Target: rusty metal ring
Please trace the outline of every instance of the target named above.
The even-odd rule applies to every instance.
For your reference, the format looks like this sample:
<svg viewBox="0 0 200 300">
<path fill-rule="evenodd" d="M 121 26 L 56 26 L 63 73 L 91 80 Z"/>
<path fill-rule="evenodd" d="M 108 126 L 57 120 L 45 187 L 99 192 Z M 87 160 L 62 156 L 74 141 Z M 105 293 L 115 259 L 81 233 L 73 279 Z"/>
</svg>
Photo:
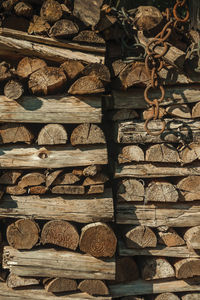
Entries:
<svg viewBox="0 0 200 300">
<path fill-rule="evenodd" d="M 159 115 L 159 104 L 157 99 L 154 99 L 153 103 L 154 101 L 154 119 L 153 117 L 154 120 L 158 119 Z"/>
<path fill-rule="evenodd" d="M 151 59 L 155 59 L 153 58 L 156 56 L 148 54 L 145 58 L 145 63 L 146 71 L 148 72 L 149 76 L 152 74 L 150 74 L 152 70 L 153 70 L 155 66 L 151 67 L 153 68 L 149 67 L 149 61 L 150 57 Z M 158 72 L 162 69 L 164 64 L 163 60 L 158 60 L 157 58 L 157 62 L 159 62 L 159 66 L 157 66 L 157 72 Z"/>
<path fill-rule="evenodd" d="M 189 10 L 187 4 L 186 7 L 186 14 L 185 18 L 181 19 L 183 18 L 178 17 L 177 12 L 178 5 L 179 6 L 183 6 L 182 3 L 178 2 L 177 2 L 174 7 L 173 10 L 173 14 L 176 20 L 183 23 L 188 21 L 190 15 Z"/>
<path fill-rule="evenodd" d="M 144 93 L 144 98 L 147 103 L 151 105 L 154 105 L 154 102 L 153 101 L 149 99 L 148 95 L 148 91 L 153 87 L 150 85 L 146 87 Z M 161 97 L 158 99 L 157 100 L 159 103 L 163 101 L 165 96 L 165 91 L 163 86 L 161 86 L 163 85 L 159 86 L 159 88 L 161 92 Z"/>
<path fill-rule="evenodd" d="M 153 51 L 155 47 L 156 49 L 156 45 L 157 47 L 160 43 L 163 43 L 163 47 L 164 47 L 163 51 L 159 54 L 155 54 L 154 57 L 158 59 L 159 58 L 163 57 L 166 53 L 168 51 L 168 47 L 167 43 L 162 41 L 163 42 L 158 41 L 160 42 L 155 43 L 154 47 L 153 45 Z"/>
<path fill-rule="evenodd" d="M 153 132 L 149 130 L 148 125 L 150 121 L 155 117 L 153 116 L 149 117 L 145 122 L 144 127 L 147 133 L 152 136 L 157 136 L 161 135 L 164 131 L 166 126 L 166 122 L 164 120 L 160 120 L 162 121 L 162 126 L 161 130 L 157 132 Z"/>
</svg>

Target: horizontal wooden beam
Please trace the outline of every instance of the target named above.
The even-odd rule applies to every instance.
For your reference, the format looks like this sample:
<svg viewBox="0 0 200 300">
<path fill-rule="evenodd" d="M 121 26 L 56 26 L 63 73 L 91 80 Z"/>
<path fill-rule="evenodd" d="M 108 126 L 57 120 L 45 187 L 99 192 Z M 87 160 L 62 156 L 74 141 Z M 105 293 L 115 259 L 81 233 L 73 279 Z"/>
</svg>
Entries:
<svg viewBox="0 0 200 300">
<path fill-rule="evenodd" d="M 159 245 L 155 248 L 127 248 L 124 242 L 122 241 L 118 241 L 118 247 L 119 255 L 122 256 L 151 256 L 168 257 L 187 258 L 199 258 L 200 256 L 200 252 L 199 254 L 198 251 L 191 250 L 187 248 L 189 247 L 184 246 L 170 247 Z"/>
<path fill-rule="evenodd" d="M 13 122 L 36 123 L 60 123 L 64 124 L 71 123 L 101 123 L 102 116 L 101 101 L 101 96 L 91 96 L 87 97 L 81 96 L 79 97 L 75 96 L 67 95 L 65 96 L 50 96 L 46 97 L 28 96 L 24 97 L 18 102 L 7 98 L 3 96 L 0 96 L 0 122 Z"/>
<path fill-rule="evenodd" d="M 119 224 L 124 224 L 141 225 L 153 227 L 165 226 L 174 227 L 181 227 L 200 226 L 200 204 L 198 203 L 193 204 L 189 203 L 170 203 L 169 205 L 165 204 L 161 204 L 153 205 L 154 204 L 139 205 L 132 203 L 118 203 L 116 207 L 116 222 Z"/>
<path fill-rule="evenodd" d="M 186 280 L 188 281 L 180 280 L 173 280 L 158 282 L 148 281 L 138 280 L 133 282 L 121 284 L 114 285 L 110 285 L 109 288 L 111 294 L 113 298 L 117 298 L 126 296 L 147 295 L 171 292 L 183 292 L 200 291 L 200 285 L 197 281 L 193 280 Z"/>
<path fill-rule="evenodd" d="M 125 91 L 121 91 L 113 90 L 112 93 L 113 99 L 110 99 L 110 97 L 106 98 L 106 104 L 107 109 L 121 109 L 125 108 L 130 109 L 143 109 L 148 107 L 148 105 L 144 99 L 144 89 L 140 88 L 135 88 Z M 196 85 L 174 86 L 165 88 L 165 100 L 159 105 L 164 106 L 171 104 L 186 103 L 190 103 L 199 102 L 200 84 L 194 84 Z M 156 99 L 160 98 L 160 90 L 151 90 L 150 93 L 152 99 L 156 98 Z"/>
<path fill-rule="evenodd" d="M 114 213 L 112 193 L 110 189 L 109 189 L 104 192 L 106 193 L 96 196 L 78 196 L 74 197 L 65 195 L 61 196 L 48 195 L 48 196 L 31 195 L 25 196 L 16 196 L 6 195 L 1 199 L 0 206 L 0 216 L 2 217 L 25 218 L 23 217 L 49 220 L 53 219 L 73 221 L 84 223 L 96 222 L 100 221 L 107 222 L 113 221 L 114 217 Z"/>
<path fill-rule="evenodd" d="M 33 147 L 27 146 L 0 147 L 0 169 L 8 168 L 13 169 L 38 169 L 46 168 L 48 169 L 81 166 L 84 166 L 96 164 L 100 164 L 100 165 L 108 163 L 107 154 L 107 149 L 106 145 L 90 146 L 73 147 L 69 145 L 65 145 L 58 147 L 41 147 L 37 146 Z"/>
<path fill-rule="evenodd" d="M 4 249 L 3 268 L 8 269 L 14 274 L 21 276 L 38 277 L 62 277 L 74 279 L 96 279 L 115 280 L 115 259 L 107 259 L 101 260 L 86 254 L 82 254 L 73 252 L 53 249 L 38 249 L 26 251 L 20 251 L 11 247 L 7 246 Z"/>
<path fill-rule="evenodd" d="M 200 162 L 198 161 L 194 163 L 186 166 L 181 166 L 176 164 L 156 163 L 136 163 L 122 166 L 120 165 L 116 165 L 115 174 L 115 178 L 131 177 L 136 178 L 149 178 L 162 177 L 160 178 L 167 177 L 172 177 L 177 176 L 179 177 L 193 175 L 200 175 Z"/>
</svg>

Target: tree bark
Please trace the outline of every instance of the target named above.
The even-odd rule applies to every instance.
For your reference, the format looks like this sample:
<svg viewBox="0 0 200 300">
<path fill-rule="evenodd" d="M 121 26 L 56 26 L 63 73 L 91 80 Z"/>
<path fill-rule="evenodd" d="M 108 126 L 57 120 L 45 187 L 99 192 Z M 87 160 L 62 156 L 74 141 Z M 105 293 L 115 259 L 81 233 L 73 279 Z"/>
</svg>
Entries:
<svg viewBox="0 0 200 300">
<path fill-rule="evenodd" d="M 66 131 L 64 127 L 60 124 L 48 124 L 44 126 L 39 133 L 37 142 L 39 146 L 40 145 L 53 145 L 66 144 L 68 140 L 67 132 Z"/>
<path fill-rule="evenodd" d="M 151 248 L 149 247 L 155 248 L 157 245 L 157 238 L 155 234 L 152 229 L 146 226 L 137 226 L 128 231 L 125 235 L 126 239 L 126 244 L 128 248 Z"/>
<path fill-rule="evenodd" d="M 109 295 L 109 291 L 108 288 L 104 282 L 100 280 L 84 280 L 80 282 L 78 288 L 83 292 L 85 292 L 90 295 L 103 295 L 101 296 Z"/>
<path fill-rule="evenodd" d="M 106 142 L 104 134 L 101 128 L 98 126 L 94 124 L 91 124 L 85 123 L 77 126 L 73 131 L 71 135 L 70 141 L 73 146 L 79 145 L 98 144 L 105 144 Z"/>
</svg>

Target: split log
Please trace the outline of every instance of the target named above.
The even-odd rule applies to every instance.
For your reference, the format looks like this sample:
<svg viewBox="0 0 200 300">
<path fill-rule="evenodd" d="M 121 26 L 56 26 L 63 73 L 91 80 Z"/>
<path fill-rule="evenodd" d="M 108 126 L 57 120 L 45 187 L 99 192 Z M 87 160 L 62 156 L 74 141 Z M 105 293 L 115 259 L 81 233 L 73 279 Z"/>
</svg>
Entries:
<svg viewBox="0 0 200 300">
<path fill-rule="evenodd" d="M 46 179 L 44 174 L 39 172 L 31 172 L 33 173 L 29 173 L 25 175 L 24 175 L 18 183 L 18 186 L 22 188 L 28 187 L 31 186 L 35 186 L 45 183 L 45 179 Z"/>
<path fill-rule="evenodd" d="M 180 207 L 180 203 L 170 203 L 170 206 L 159 204 L 154 205 L 146 204 L 145 206 L 141 204 L 135 204 L 130 202 L 128 203 L 118 203 L 116 207 L 116 222 L 119 224 L 124 224 L 141 225 L 153 227 L 163 226 L 176 227 L 186 227 L 197 226 L 199 225 L 200 209 L 200 204 L 183 203 Z"/>
<path fill-rule="evenodd" d="M 92 75 L 90 76 L 84 76 L 76 80 L 71 86 L 68 91 L 69 94 L 76 95 L 92 94 L 103 93 L 105 90 L 103 83 L 98 79 L 99 78 L 93 75 Z"/>
<path fill-rule="evenodd" d="M 184 239 L 186 242 L 188 246 L 189 247 L 195 249 L 200 249 L 200 226 L 196 226 L 191 228 L 190 228 L 186 231 L 184 235 Z"/>
<path fill-rule="evenodd" d="M 14 10 L 16 15 L 24 17 L 29 18 L 32 16 L 33 12 L 33 7 L 28 3 L 26 3 L 21 1 L 19 2 L 14 6 Z"/>
<path fill-rule="evenodd" d="M 200 259 L 192 258 L 186 258 L 188 259 L 183 259 L 179 261 L 174 264 L 176 278 L 181 279 L 189 278 L 197 276 L 200 276 Z"/>
<path fill-rule="evenodd" d="M 98 77 L 101 81 L 106 82 L 110 82 L 110 72 L 107 66 L 102 64 L 95 63 L 91 63 L 86 66 L 82 72 L 83 75 L 86 76 L 94 76 Z"/>
<path fill-rule="evenodd" d="M 100 18 L 100 9 L 103 2 L 103 0 L 93 1 L 88 2 L 87 0 L 75 0 L 74 3 L 74 8 L 73 15 L 83 21 L 86 26 L 90 26 L 91 25 L 93 27 L 99 22 Z"/>
<path fill-rule="evenodd" d="M 103 184 L 109 180 L 108 176 L 102 173 L 98 173 L 97 175 L 90 177 L 88 177 L 84 180 L 83 185 L 83 186 L 96 185 Z"/>
<path fill-rule="evenodd" d="M 41 17 L 37 15 L 34 15 L 29 25 L 28 32 L 30 34 L 36 34 L 38 35 L 47 34 L 51 27 L 49 23 L 44 19 Z"/>
<path fill-rule="evenodd" d="M 147 280 L 153 280 L 158 279 L 171 278 L 175 276 L 175 273 L 173 268 L 169 262 L 164 258 L 149 257 L 147 258 L 142 258 L 142 268 L 141 273 L 142 279 Z"/>
<path fill-rule="evenodd" d="M 12 9 L 14 6 L 18 1 L 19 0 L 5 0 L 7 1 L 2 1 L 2 4 L 1 5 L 4 11 L 8 11 L 12 10 Z"/>
<path fill-rule="evenodd" d="M 45 224 L 42 230 L 41 235 L 41 242 L 43 245 L 48 244 L 53 244 L 62 247 L 67 248 L 72 250 L 76 250 L 78 246 L 79 240 L 79 235 L 77 230 L 74 225 L 66 221 L 60 221 L 54 220 L 56 221 L 50 221 Z"/>
<path fill-rule="evenodd" d="M 24 58 L 19 61 L 17 68 L 17 75 L 22 78 L 28 78 L 31 74 L 40 69 L 47 66 L 46 62 L 44 60 L 37 58 L 24 57 Z"/>
<path fill-rule="evenodd" d="M 80 250 L 91 255 L 95 257 L 111 257 L 115 254 L 116 250 L 117 243 L 117 239 L 113 231 L 107 224 L 98 222 L 99 223 L 95 223 L 89 224 L 87 225 L 82 228 L 81 233 L 79 244 Z"/>
<path fill-rule="evenodd" d="M 188 106 L 187 104 L 176 104 L 178 105 L 173 105 L 169 106 L 166 108 L 166 112 L 171 115 L 179 118 L 184 118 L 191 119 L 193 117 L 191 111 L 191 110 Z"/>
<path fill-rule="evenodd" d="M 88 176 L 93 176 L 97 175 L 97 173 L 101 171 L 101 166 L 97 165 L 93 165 L 89 166 L 83 169 L 83 175 L 87 177 Z"/>
<path fill-rule="evenodd" d="M 144 187 L 143 183 L 141 181 L 133 179 L 123 179 L 119 186 L 117 193 L 117 198 L 119 202 L 128 201 L 144 201 L 145 194 Z"/>
<path fill-rule="evenodd" d="M 163 19 L 163 16 L 159 9 L 155 8 L 157 7 L 149 6 L 138 6 L 135 12 L 134 20 L 134 24 L 138 30 L 146 31 L 150 32 L 149 31 L 160 25 Z"/>
<path fill-rule="evenodd" d="M 172 247 L 181 246 L 185 245 L 185 241 L 181 238 L 173 228 L 170 228 L 168 232 L 163 232 L 159 231 L 158 234 L 159 238 L 158 243 L 166 245 L 168 247 Z"/>
<path fill-rule="evenodd" d="M 90 124 L 86 123 L 85 124 L 81 124 L 74 129 L 71 135 L 70 141 L 73 146 L 79 145 L 98 144 L 105 144 L 106 142 L 104 134 L 101 128 L 98 126 L 94 124 Z"/>
<path fill-rule="evenodd" d="M 132 120 L 132 119 L 139 118 L 139 117 L 138 113 L 134 110 L 130 109 L 119 109 L 121 110 L 113 111 L 110 113 L 108 113 L 108 119 L 113 121 Z"/>
<path fill-rule="evenodd" d="M 51 145 L 66 144 L 68 139 L 67 133 L 64 127 L 60 124 L 48 124 L 44 126 L 39 133 L 37 142 L 39 146 L 40 145 Z"/>
<path fill-rule="evenodd" d="M 159 295 L 154 299 L 156 300 L 180 300 L 180 298 L 176 295 L 172 293 L 168 292 L 170 293 L 163 293 Z"/>
<path fill-rule="evenodd" d="M 108 288 L 104 282 L 100 280 L 84 280 L 80 282 L 78 288 L 79 289 L 83 292 L 85 292 L 90 295 L 109 295 L 109 291 Z"/>
<path fill-rule="evenodd" d="M 118 156 L 118 161 L 120 164 L 127 163 L 134 161 L 144 161 L 144 153 L 142 149 L 138 146 L 133 145 L 129 145 L 122 148 L 120 152 L 121 152 Z"/>
<path fill-rule="evenodd" d="M 88 279 L 92 278 L 94 279 L 115 280 L 115 264 L 114 259 L 105 260 L 101 260 L 96 258 L 89 255 L 72 252 L 64 250 L 65 251 L 58 251 L 55 249 L 43 249 L 31 251 L 25 251 L 21 252 L 11 247 L 6 246 L 4 249 L 4 259 L 3 266 L 5 269 L 9 269 L 13 273 L 20 276 L 49 277 L 57 277 L 75 279 Z"/>
<path fill-rule="evenodd" d="M 157 145 L 153 145 L 148 148 L 146 152 L 146 161 L 153 162 L 159 162 L 176 163 L 180 161 L 180 160 L 178 152 L 176 148 L 169 144 L 159 144 Z"/>
<path fill-rule="evenodd" d="M 6 234 L 9 245 L 16 249 L 30 249 L 34 247 L 38 241 L 39 237 L 39 227 L 34 221 L 27 219 L 20 219 L 8 226 L 7 229 Z"/>
<path fill-rule="evenodd" d="M 108 222 L 113 221 L 114 215 L 113 200 L 111 190 L 105 190 L 104 194 L 92 196 L 93 195 L 81 196 L 71 196 L 62 195 L 64 196 L 44 195 L 12 196 L 5 195 L 0 203 L 0 216 L 5 217 L 9 216 L 15 218 L 32 218 L 33 216 L 37 219 L 48 220 L 62 220 L 78 222 L 83 223 L 98 222 L 100 221 L 104 222 Z"/>
<path fill-rule="evenodd" d="M 10 65 L 7 63 L 3 61 L 3 62 L 0 63 L 0 82 L 5 82 L 3 81 L 9 80 L 11 79 L 13 75 L 11 70 L 10 69 Z"/>
<path fill-rule="evenodd" d="M 42 195 L 46 193 L 48 189 L 46 188 L 48 187 L 42 186 L 31 186 L 33 187 L 29 187 L 28 190 L 28 194 L 31 194 Z"/>
<path fill-rule="evenodd" d="M 42 5 L 40 12 L 41 17 L 45 20 L 46 20 L 51 23 L 58 21 L 62 16 L 62 8 L 59 2 L 54 0 L 46 0 Z"/>
<path fill-rule="evenodd" d="M 57 21 L 51 28 L 49 32 L 49 35 L 55 37 L 62 37 L 69 38 L 74 35 L 78 33 L 79 29 L 78 25 L 70 20 L 64 19 L 60 19 L 62 20 Z"/>
<path fill-rule="evenodd" d="M 156 294 L 170 292 L 179 292 L 200 291 L 200 287 L 199 283 L 196 283 L 195 280 L 180 280 L 160 281 L 156 282 L 154 281 L 150 281 L 138 280 L 134 282 L 112 285 L 109 286 L 110 294 L 111 294 L 113 298 L 117 298 L 125 296 L 127 296 L 142 295 L 140 294 L 147 295 Z"/>
<path fill-rule="evenodd" d="M 0 96 L 0 117 L 2 122 L 16 122 L 41 123 L 41 119 L 43 123 L 61 123 L 65 124 L 72 123 L 79 123 L 88 122 L 101 123 L 102 116 L 101 101 L 101 97 L 88 97 L 62 96 L 49 96 L 44 98 L 40 97 L 33 96 L 25 97 L 18 103 L 17 102 L 2 96 Z"/>
<path fill-rule="evenodd" d="M 30 130 L 25 126 L 21 124 L 9 123 L 1 126 L 0 127 L 0 137 L 1 143 L 5 144 L 8 143 L 16 143 L 20 142 L 28 144 L 31 144 L 34 138 L 34 136 Z"/>
<path fill-rule="evenodd" d="M 199 160 L 200 156 L 200 144 L 198 143 L 192 143 L 188 145 L 183 149 L 183 150 L 179 152 L 180 156 L 180 158 L 183 164 L 187 164 L 192 162 L 196 160 Z"/>
<path fill-rule="evenodd" d="M 38 70 L 31 74 L 29 80 L 28 84 L 29 88 L 33 94 L 39 95 L 43 95 L 54 94 L 59 92 L 63 90 L 64 86 L 66 83 L 66 77 L 64 73 L 60 68 L 52 67 L 42 67 L 44 68 Z"/>
<path fill-rule="evenodd" d="M 153 248 L 157 246 L 157 239 L 155 234 L 152 229 L 146 226 L 138 226 L 130 230 L 125 234 L 126 240 L 126 244 L 128 248 L 148 248 L 152 247 Z"/>
<path fill-rule="evenodd" d="M 181 297 L 183 298 L 180 299 L 185 300 L 198 300 L 200 295 L 200 293 L 189 293 L 191 294 L 187 294 Z"/>
<path fill-rule="evenodd" d="M 77 35 L 73 38 L 73 41 L 75 41 L 83 43 L 89 43 L 100 44 L 104 45 L 105 44 L 105 40 L 99 35 L 95 32 L 90 30 L 85 30 L 83 31 L 82 31 Z"/>
<path fill-rule="evenodd" d="M 66 292 L 75 291 L 78 289 L 76 281 L 72 279 L 62 278 L 55 278 L 48 280 L 44 285 L 45 289 L 47 292 L 56 293 Z"/>
<path fill-rule="evenodd" d="M 99 194 L 104 192 L 104 185 L 102 184 L 98 184 L 100 185 L 94 185 L 90 186 L 88 191 L 87 194 Z"/>
<path fill-rule="evenodd" d="M 18 186 L 19 185 L 15 185 L 13 186 L 6 186 L 5 192 L 8 194 L 13 195 L 23 195 L 27 193 L 27 190 L 22 187 Z"/>
<path fill-rule="evenodd" d="M 79 195 L 83 195 L 85 193 L 85 189 L 84 186 L 80 186 L 76 185 L 72 186 L 68 185 L 57 185 L 59 186 L 54 186 L 51 190 L 52 193 L 55 194 L 62 194 Z"/>
<path fill-rule="evenodd" d="M 192 110 L 192 118 L 199 118 L 200 116 L 200 105 L 198 101 L 194 106 Z"/>
<path fill-rule="evenodd" d="M 22 83 L 17 80 L 11 80 L 9 81 L 8 81 L 4 87 L 4 95 L 8 98 L 13 100 L 17 100 L 22 97 L 23 93 L 24 93 L 24 89 Z"/>
<path fill-rule="evenodd" d="M 148 202 L 177 202 L 179 198 L 179 196 L 178 192 L 174 186 L 174 185 L 166 181 L 160 181 L 156 180 L 158 181 L 153 181 L 149 183 L 145 191 L 145 201 Z"/>
<path fill-rule="evenodd" d="M 59 147 L 55 147 L 53 151 L 51 148 L 45 147 L 45 148 L 25 146 L 7 147 L 1 147 L 2 154 L 0 157 L 0 168 L 3 169 L 9 168 L 22 169 L 48 169 L 69 167 L 82 166 L 87 166 L 91 164 L 107 164 L 107 148 L 101 144 L 98 148 L 94 147 L 83 147 L 75 149 L 71 146 Z"/>
<path fill-rule="evenodd" d="M 40 280 L 39 279 L 33 278 L 21 277 L 14 274 L 10 273 L 7 278 L 7 286 L 10 288 L 27 287 L 26 286 L 38 285 L 40 284 Z"/>
<path fill-rule="evenodd" d="M 73 169 L 72 172 L 72 174 L 77 175 L 75 176 L 81 177 L 83 174 L 83 170 L 81 169 Z"/>
<path fill-rule="evenodd" d="M 66 60 L 62 65 L 61 63 L 61 68 L 65 73 L 67 77 L 69 80 L 73 80 L 77 78 L 79 74 L 83 71 L 84 67 L 84 66 L 81 62 L 73 60 Z"/>
<path fill-rule="evenodd" d="M 71 185 L 76 183 L 80 181 L 80 178 L 76 175 L 75 175 L 72 173 L 64 173 L 66 174 L 57 177 L 53 182 L 54 185 Z"/>
<path fill-rule="evenodd" d="M 183 197 L 184 201 L 192 201 L 199 200 L 200 198 L 200 187 L 199 189 L 200 183 L 200 176 L 189 176 L 187 177 L 182 179 L 178 182 L 177 187 L 178 188 L 180 193 Z"/>
<path fill-rule="evenodd" d="M 12 185 L 16 184 L 17 181 L 23 173 L 22 171 L 5 171 L 5 173 L 3 173 L 0 177 L 0 184 L 10 185 L 14 184 Z"/>
<path fill-rule="evenodd" d="M 49 188 L 54 182 L 57 178 L 62 172 L 64 170 L 58 170 L 54 171 L 47 175 L 46 180 L 46 187 Z"/>
<path fill-rule="evenodd" d="M 121 257 L 116 259 L 116 275 L 115 282 L 118 283 L 122 282 L 124 283 L 130 281 L 134 281 L 138 279 L 139 277 L 139 272 L 138 267 L 135 261 L 132 257 Z"/>
</svg>

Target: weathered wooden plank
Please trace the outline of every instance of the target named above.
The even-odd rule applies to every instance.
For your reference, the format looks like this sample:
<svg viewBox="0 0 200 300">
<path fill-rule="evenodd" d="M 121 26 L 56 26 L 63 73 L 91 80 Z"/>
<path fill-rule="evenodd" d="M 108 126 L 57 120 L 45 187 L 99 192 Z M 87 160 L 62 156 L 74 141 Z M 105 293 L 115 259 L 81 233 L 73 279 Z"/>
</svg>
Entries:
<svg viewBox="0 0 200 300">
<path fill-rule="evenodd" d="M 184 203 L 180 205 L 180 203 L 170 203 L 170 205 L 163 204 L 151 205 L 139 205 L 132 203 L 118 203 L 116 207 L 116 221 L 118 224 L 122 224 L 143 225 L 153 227 L 165 226 L 174 227 L 185 227 L 196 226 L 200 225 L 200 204 L 198 203 L 193 204 L 189 203 Z"/>
<path fill-rule="evenodd" d="M 14 300 L 55 300 L 59 299 L 64 300 L 71 300 L 69 299 L 78 300 L 82 299 L 87 300 L 93 299 L 100 300 L 111 300 L 112 298 L 108 296 L 100 297 L 102 296 L 96 297 L 92 296 L 86 293 L 75 293 L 64 295 L 59 295 L 59 297 L 56 295 L 45 291 L 44 288 L 40 287 L 34 288 L 16 289 L 12 289 L 7 287 L 6 283 L 4 283 L 0 282 L 0 298 L 3 300 L 5 299 Z"/>
<path fill-rule="evenodd" d="M 130 109 L 128 108 L 135 109 L 143 109 L 148 107 L 148 106 L 144 99 L 144 89 L 140 88 L 135 88 L 125 91 L 121 91 L 113 90 L 112 92 L 113 98 L 113 102 L 109 97 L 106 101 L 106 105 L 107 109 L 121 109 L 125 108 Z M 200 85 L 196 84 L 192 85 L 166 87 L 165 100 L 161 104 L 161 106 L 165 106 L 170 104 L 187 103 L 199 102 Z M 151 98 L 160 98 L 160 90 L 151 90 Z"/>
<path fill-rule="evenodd" d="M 69 123 L 100 123 L 102 118 L 101 101 L 101 97 L 97 96 L 92 96 L 86 97 L 82 96 L 80 97 L 68 95 L 64 96 L 52 96 L 44 97 L 30 96 L 24 97 L 18 102 L 14 101 L 3 96 L 0 96 L 0 122 L 15 122 L 38 123 L 60 123 L 64 124 Z"/>
<path fill-rule="evenodd" d="M 127 248 L 124 242 L 122 241 L 118 241 L 118 247 L 119 255 L 122 256 L 151 256 L 168 257 L 187 258 L 192 258 L 190 257 L 196 258 L 200 257 L 200 255 L 199 251 L 194 251 L 189 249 L 185 246 L 173 247 L 167 247 L 160 245 L 159 245 L 155 248 Z"/>
<path fill-rule="evenodd" d="M 183 292 L 196 291 L 200 291 L 200 285 L 197 281 L 191 280 L 183 281 L 185 280 L 177 280 L 163 281 L 161 282 L 137 280 L 137 281 L 132 282 L 124 284 L 110 285 L 109 288 L 111 294 L 113 298 L 116 298 L 125 296 L 146 295 L 163 293 L 170 292 Z"/>
<path fill-rule="evenodd" d="M 196 161 L 195 163 L 185 166 L 181 166 L 177 164 L 155 163 L 136 163 L 122 166 L 120 165 L 116 165 L 115 174 L 115 178 L 131 177 L 136 178 L 145 178 L 166 177 L 171 177 L 180 176 L 178 177 L 193 175 L 200 175 L 200 162 Z"/>
<path fill-rule="evenodd" d="M 33 217 L 37 219 L 42 219 L 49 220 L 53 219 L 62 220 L 74 221 L 84 223 L 103 221 L 104 222 L 113 221 L 114 213 L 112 193 L 109 188 L 105 193 L 100 196 L 77 196 L 75 197 L 63 195 L 64 196 L 47 196 L 39 195 L 17 196 L 7 195 L 1 200 L 0 207 L 0 216 L 5 217 L 22 218 L 26 217 L 29 218 Z"/>
<path fill-rule="evenodd" d="M 103 260 L 95 258 L 90 255 L 77 253 L 68 251 L 59 251 L 55 249 L 41 249 L 25 251 L 20 251 L 8 246 L 5 246 L 4 251 L 3 268 L 8 269 L 13 273 L 20 276 L 39 277 L 62 277 L 74 279 L 100 279 L 115 280 L 115 258 L 111 259 Z"/>
<path fill-rule="evenodd" d="M 87 146 L 84 146 L 77 148 L 67 145 L 58 147 L 41 147 L 37 146 L 33 147 L 26 146 L 4 147 L 0 147 L 0 168 L 22 169 L 49 168 L 59 168 L 79 166 L 84 166 L 96 164 L 100 164 L 100 165 L 108 163 L 107 154 L 107 147 L 102 145 L 95 146 L 91 147 Z"/>
<path fill-rule="evenodd" d="M 155 136 L 149 135 L 146 131 L 144 127 L 144 122 L 138 120 L 117 122 L 114 124 L 113 137 L 114 141 L 118 143 L 130 144 L 131 143 L 135 144 L 142 143 L 164 143 L 162 142 L 178 143 L 182 140 L 189 142 L 191 141 L 198 142 L 200 141 L 200 130 L 199 132 L 200 125 L 200 121 L 192 119 L 182 119 L 178 118 L 174 119 L 169 119 L 165 119 L 166 124 L 166 128 L 164 132 L 160 135 Z M 154 134 L 162 129 L 162 125 L 161 121 L 157 120 L 152 120 L 149 124 L 149 128 Z"/>
</svg>

